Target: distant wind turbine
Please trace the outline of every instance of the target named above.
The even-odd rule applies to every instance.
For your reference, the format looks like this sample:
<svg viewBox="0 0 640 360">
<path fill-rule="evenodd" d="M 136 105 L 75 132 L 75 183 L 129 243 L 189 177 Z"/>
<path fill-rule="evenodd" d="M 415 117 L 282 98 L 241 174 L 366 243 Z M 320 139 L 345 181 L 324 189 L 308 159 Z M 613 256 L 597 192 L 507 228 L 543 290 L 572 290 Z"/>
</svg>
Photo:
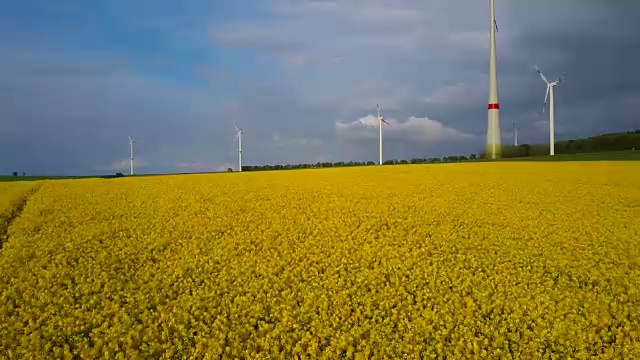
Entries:
<svg viewBox="0 0 640 360">
<path fill-rule="evenodd" d="M 514 139 L 514 146 L 518 147 L 518 130 L 517 123 L 514 119 L 513 123 Z"/>
<path fill-rule="evenodd" d="M 540 70 L 536 65 L 535 67 L 537 72 L 546 84 L 547 88 L 542 112 L 543 114 L 546 107 L 547 99 L 550 98 L 549 111 L 549 124 L 550 128 L 549 132 L 550 150 L 550 154 L 551 156 L 555 155 L 554 121 L 555 116 L 554 101 L 554 87 L 561 83 L 561 82 L 565 81 L 566 77 L 565 75 L 561 76 L 557 81 L 549 82 L 544 74 Z"/>
<path fill-rule="evenodd" d="M 137 141 L 133 140 L 129 135 L 128 139 L 129 137 L 130 156 L 130 175 L 134 175 L 134 143 Z"/>
<path fill-rule="evenodd" d="M 238 128 L 235 123 L 235 120 L 234 122 L 234 126 L 237 133 L 234 139 L 234 145 L 237 139 L 238 143 L 238 162 L 239 160 L 238 167 L 238 171 L 241 172 L 242 170 L 242 139 L 243 129 Z"/>
<path fill-rule="evenodd" d="M 377 112 L 379 123 L 379 164 L 382 165 L 383 163 L 383 139 L 382 132 L 383 134 L 382 128 L 382 124 L 384 123 L 388 125 L 389 125 L 387 121 L 386 122 L 382 116 L 381 117 L 380 107 L 378 103 L 377 105 Z"/>
</svg>

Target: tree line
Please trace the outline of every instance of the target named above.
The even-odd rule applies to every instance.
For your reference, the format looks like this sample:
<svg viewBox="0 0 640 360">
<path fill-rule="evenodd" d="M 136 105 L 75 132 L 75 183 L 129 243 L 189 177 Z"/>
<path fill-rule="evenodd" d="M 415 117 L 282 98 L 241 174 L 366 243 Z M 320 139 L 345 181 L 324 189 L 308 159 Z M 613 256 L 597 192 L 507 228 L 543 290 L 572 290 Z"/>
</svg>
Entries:
<svg viewBox="0 0 640 360">
<path fill-rule="evenodd" d="M 640 130 L 626 132 L 612 133 L 598 135 L 586 138 L 557 141 L 555 143 L 555 154 L 569 154 L 590 153 L 631 150 L 640 149 Z M 503 146 L 502 158 L 514 158 L 549 155 L 550 151 L 548 142 L 545 144 L 522 144 L 518 146 Z M 479 157 L 484 158 L 485 153 L 481 152 Z"/>
<path fill-rule="evenodd" d="M 626 132 L 605 134 L 579 139 L 556 141 L 555 146 L 555 154 L 570 154 L 615 151 L 620 151 L 636 149 L 640 149 L 640 130 Z M 353 161 L 341 162 L 323 162 L 299 164 L 253 165 L 242 166 L 242 171 L 262 171 L 341 167 L 364 166 L 375 166 L 378 162 L 370 161 Z M 432 157 L 422 158 L 385 160 L 382 165 L 419 164 L 429 164 L 474 161 L 480 159 L 484 159 L 485 155 L 484 151 L 478 154 L 446 156 L 441 158 Z M 503 158 L 511 158 L 549 155 L 549 144 L 522 144 L 518 146 L 503 145 Z M 227 171 L 233 171 L 230 167 Z"/>
<path fill-rule="evenodd" d="M 640 149 L 640 130 L 604 134 L 585 138 L 559 141 L 555 142 L 555 154 L 573 154 L 631 150 Z M 322 162 L 303 164 L 249 165 L 241 167 L 243 171 L 256 171 L 279 170 L 360 166 L 373 166 L 378 163 L 371 161 L 353 161 L 341 162 Z M 428 164 L 473 161 L 486 158 L 483 150 L 478 154 L 445 156 L 441 158 L 432 157 L 422 158 L 385 160 L 382 165 L 417 164 Z M 549 155 L 549 144 L 528 144 L 524 143 L 518 146 L 503 145 L 502 158 L 514 158 Z M 124 177 L 122 173 L 104 176 L 108 178 Z M 16 178 L 20 174 L 16 171 L 11 174 Z M 27 176 L 23 171 L 21 176 Z M 233 171 L 230 167 L 227 171 Z"/>
<path fill-rule="evenodd" d="M 271 164 L 263 165 L 243 166 L 241 171 L 258 171 L 281 170 L 303 169 L 316 168 L 346 167 L 361 166 L 374 166 L 379 163 L 372 161 L 353 161 L 345 162 L 341 161 L 339 162 L 318 162 L 314 164 L 301 164 L 269 165 Z M 383 165 L 419 164 L 424 164 L 445 163 L 478 160 L 477 154 L 472 154 L 468 156 L 447 156 L 440 158 L 425 158 L 399 159 L 387 160 L 383 162 Z M 227 171 L 233 171 L 230 167 Z"/>
</svg>

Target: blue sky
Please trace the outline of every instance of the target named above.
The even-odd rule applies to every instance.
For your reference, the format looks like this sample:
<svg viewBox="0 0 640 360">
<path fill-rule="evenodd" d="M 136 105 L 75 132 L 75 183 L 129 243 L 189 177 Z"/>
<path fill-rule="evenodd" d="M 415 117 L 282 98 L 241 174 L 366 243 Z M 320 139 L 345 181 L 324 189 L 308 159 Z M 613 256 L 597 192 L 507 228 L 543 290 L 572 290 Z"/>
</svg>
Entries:
<svg viewBox="0 0 640 360">
<path fill-rule="evenodd" d="M 245 158 L 247 164 L 313 162 L 328 160 L 373 160 L 377 157 L 375 131 L 364 127 L 379 101 L 392 125 L 387 131 L 386 158 L 428 157 L 479 152 L 483 147 L 486 124 L 488 33 L 487 2 L 471 0 L 431 1 L 351 0 L 133 1 L 26 0 L 7 3 L 0 14 L 0 156 L 0 172 L 24 171 L 30 174 L 85 174 L 110 173 L 127 169 L 127 135 L 138 139 L 136 160 L 139 172 L 211 171 L 235 165 L 233 120 L 245 129 Z M 542 142 L 548 138 L 547 119 L 535 116 L 541 106 L 545 87 L 532 69 L 536 63 L 552 78 L 567 72 L 568 80 L 557 92 L 557 138 L 561 138 L 640 128 L 640 77 L 635 69 L 640 59 L 639 25 L 640 5 L 632 2 L 563 1 L 511 2 L 497 0 L 498 60 L 504 143 L 511 141 L 511 121 L 519 121 L 521 141 Z"/>
</svg>

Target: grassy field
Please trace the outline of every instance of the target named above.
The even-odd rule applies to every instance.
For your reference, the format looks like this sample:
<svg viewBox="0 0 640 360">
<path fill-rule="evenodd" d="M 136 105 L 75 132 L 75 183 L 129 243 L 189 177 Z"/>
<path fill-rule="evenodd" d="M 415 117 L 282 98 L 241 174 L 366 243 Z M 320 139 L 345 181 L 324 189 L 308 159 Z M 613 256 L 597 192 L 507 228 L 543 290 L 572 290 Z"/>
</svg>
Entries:
<svg viewBox="0 0 640 360">
<path fill-rule="evenodd" d="M 536 156 L 521 158 L 502 159 L 501 161 L 631 161 L 640 160 L 640 150 L 634 151 L 607 152 L 593 153 L 571 154 L 561 154 L 553 156 Z M 84 179 L 87 178 L 99 178 L 105 176 L 20 176 L 0 175 L 0 182 L 21 181 L 54 180 Z M 135 175 L 138 176 L 156 176 L 179 175 L 189 175 L 187 174 L 149 174 L 147 175 Z M 465 162 L 474 162 L 489 161 L 491 160 L 474 160 Z"/>
<path fill-rule="evenodd" d="M 27 358 L 297 358 L 513 358 L 640 358 L 640 201 L 640 162 L 502 162 L 432 166 L 410 165 L 269 172 L 46 181 L 1 184 L 0 214 L 10 214 L 0 255 L 0 358 L 18 359 Z"/>
<path fill-rule="evenodd" d="M 27 181 L 50 180 L 66 180 L 79 179 L 94 178 L 90 176 L 20 176 L 0 175 L 0 182 L 4 182 Z"/>
<path fill-rule="evenodd" d="M 630 151 L 608 152 L 590 153 L 568 154 L 557 154 L 553 156 L 545 155 L 547 156 L 536 156 L 520 158 L 505 159 L 502 161 L 635 161 L 640 160 L 640 150 L 628 150 Z"/>
</svg>

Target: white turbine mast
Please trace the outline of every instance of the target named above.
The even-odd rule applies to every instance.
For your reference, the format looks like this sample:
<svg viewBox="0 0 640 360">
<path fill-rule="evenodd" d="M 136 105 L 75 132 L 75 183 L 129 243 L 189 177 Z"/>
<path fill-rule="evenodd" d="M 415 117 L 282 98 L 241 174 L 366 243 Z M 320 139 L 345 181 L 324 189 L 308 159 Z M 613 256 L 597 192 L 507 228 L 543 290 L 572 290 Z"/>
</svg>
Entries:
<svg viewBox="0 0 640 360">
<path fill-rule="evenodd" d="M 236 135 L 234 139 L 234 144 L 236 143 L 236 139 L 238 142 L 238 171 L 241 172 L 242 170 L 242 141 L 243 129 L 237 127 L 234 120 L 234 127 L 236 131 Z"/>
<path fill-rule="evenodd" d="M 129 140 L 130 160 L 130 175 L 134 175 L 134 143 L 136 143 L 135 139 L 134 141 L 129 135 Z"/>
<path fill-rule="evenodd" d="M 554 124 L 555 118 L 554 97 L 554 88 L 566 79 L 565 75 L 561 76 L 557 81 L 549 82 L 544 74 L 540 70 L 536 65 L 535 69 L 547 86 L 544 103 L 541 113 L 543 114 L 546 108 L 547 100 L 549 98 L 549 128 L 550 153 L 551 157 L 555 155 L 555 145 Z"/>
<path fill-rule="evenodd" d="M 377 114 L 379 122 L 379 164 L 382 165 L 383 163 L 383 139 L 382 132 L 383 134 L 382 128 L 382 124 L 384 123 L 388 125 L 390 124 L 381 116 L 380 106 L 377 103 Z"/>
<path fill-rule="evenodd" d="M 486 155 L 487 159 L 497 159 L 501 157 L 502 153 L 502 144 L 500 118 L 500 112 L 498 88 L 497 61 L 496 35 L 498 28 L 495 17 L 494 0 L 489 0 L 490 14 L 490 34 L 489 38 L 490 42 L 489 71 L 489 91 L 487 132 Z"/>
<path fill-rule="evenodd" d="M 514 139 L 514 146 L 518 147 L 518 130 L 517 123 L 514 119 L 513 123 Z"/>
</svg>

